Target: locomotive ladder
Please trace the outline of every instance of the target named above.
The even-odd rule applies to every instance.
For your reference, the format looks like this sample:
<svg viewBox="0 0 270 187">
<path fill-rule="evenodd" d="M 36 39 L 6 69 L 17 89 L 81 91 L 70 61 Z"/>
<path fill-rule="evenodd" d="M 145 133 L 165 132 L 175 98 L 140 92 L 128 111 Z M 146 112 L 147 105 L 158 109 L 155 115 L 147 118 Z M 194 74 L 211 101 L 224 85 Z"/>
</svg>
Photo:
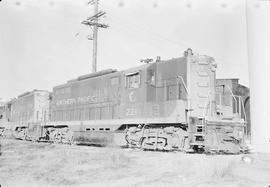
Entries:
<svg viewBox="0 0 270 187">
<path fill-rule="evenodd" d="M 193 127 L 191 127 L 192 135 L 192 140 L 190 144 L 190 145 L 197 146 L 202 146 L 206 145 L 204 143 L 205 137 L 206 133 L 205 135 L 206 129 L 205 118 L 198 118 L 198 121 L 195 123 Z"/>
</svg>

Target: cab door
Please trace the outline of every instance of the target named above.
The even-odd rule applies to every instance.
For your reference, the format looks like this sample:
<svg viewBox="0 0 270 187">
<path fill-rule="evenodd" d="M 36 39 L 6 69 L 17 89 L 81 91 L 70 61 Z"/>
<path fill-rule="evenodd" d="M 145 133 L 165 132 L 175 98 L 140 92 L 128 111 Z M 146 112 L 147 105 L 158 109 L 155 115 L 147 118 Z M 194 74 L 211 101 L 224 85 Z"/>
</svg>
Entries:
<svg viewBox="0 0 270 187">
<path fill-rule="evenodd" d="M 110 93 L 109 96 L 110 106 L 110 110 L 112 114 L 112 119 L 117 119 L 119 118 L 119 114 L 121 99 L 121 77 L 122 76 L 118 75 L 110 78 L 109 90 L 107 91 Z"/>
<path fill-rule="evenodd" d="M 144 87 L 145 86 L 142 81 L 143 76 L 142 75 L 142 71 L 140 70 L 134 70 L 136 71 L 126 72 L 124 74 L 124 85 L 121 105 L 122 105 L 122 117 L 125 118 L 129 118 L 142 117 L 144 108 L 144 100 L 145 100 L 143 96 L 144 94 L 143 90 L 145 90 Z"/>
</svg>

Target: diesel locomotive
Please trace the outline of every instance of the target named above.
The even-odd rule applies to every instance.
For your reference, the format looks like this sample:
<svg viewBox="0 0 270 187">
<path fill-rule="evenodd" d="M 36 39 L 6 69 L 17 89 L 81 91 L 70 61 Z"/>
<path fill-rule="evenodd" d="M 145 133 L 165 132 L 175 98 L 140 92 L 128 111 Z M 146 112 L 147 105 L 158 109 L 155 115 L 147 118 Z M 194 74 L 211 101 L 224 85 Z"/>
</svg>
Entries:
<svg viewBox="0 0 270 187">
<path fill-rule="evenodd" d="M 7 104 L 6 108 L 10 117 L 3 125 L 7 131 L 11 131 L 13 136 L 20 139 L 78 144 L 111 145 L 134 147 L 146 150 L 179 150 L 187 152 L 232 153 L 238 153 L 247 151 L 245 144 L 245 120 L 243 104 L 241 97 L 232 94 L 228 95 L 216 92 L 216 64 L 214 58 L 204 55 L 194 54 L 189 48 L 182 57 L 165 60 L 158 58 L 156 62 L 146 63 L 137 67 L 121 71 L 109 69 L 81 76 L 54 87 L 52 93 L 38 90 L 22 95 Z"/>
</svg>

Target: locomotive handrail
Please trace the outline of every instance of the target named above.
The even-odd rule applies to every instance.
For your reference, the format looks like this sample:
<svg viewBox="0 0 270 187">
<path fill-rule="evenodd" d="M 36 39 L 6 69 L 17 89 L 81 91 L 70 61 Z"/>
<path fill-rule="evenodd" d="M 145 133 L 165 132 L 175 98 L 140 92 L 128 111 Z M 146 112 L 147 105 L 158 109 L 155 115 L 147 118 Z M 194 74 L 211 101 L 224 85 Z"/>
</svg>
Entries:
<svg viewBox="0 0 270 187">
<path fill-rule="evenodd" d="M 233 93 L 230 87 L 226 84 L 224 84 L 228 89 L 230 92 L 232 96 L 235 101 L 236 104 L 237 102 L 237 101 L 234 94 Z"/>
<path fill-rule="evenodd" d="M 239 104 L 239 107 L 243 107 L 244 120 L 245 122 L 247 118 L 246 117 L 245 107 L 243 105 L 243 100 L 241 96 L 238 96 L 239 100 L 240 100 L 241 106 Z M 236 108 L 237 106 L 237 101 L 236 97 L 233 93 L 230 87 L 226 84 L 224 85 L 227 87 L 235 101 L 236 105 Z M 239 109 L 238 113 L 239 112 L 240 117 L 241 119 L 241 114 Z M 236 109 L 237 112 L 237 108 Z"/>
<path fill-rule="evenodd" d="M 208 109 L 210 109 L 210 116 L 212 116 L 212 114 L 211 110 L 212 106 L 211 107 L 212 103 L 212 100 L 210 99 L 211 97 L 210 98 L 211 94 L 209 93 L 208 92 L 207 101 L 205 104 L 204 110 L 203 113 L 204 118 L 206 118 L 207 115 L 208 117 Z"/>
<path fill-rule="evenodd" d="M 177 81 L 179 77 L 180 78 L 187 93 L 189 96 L 189 92 L 186 85 L 182 76 L 177 76 L 176 79 Z M 155 88 L 162 88 L 166 86 L 161 86 L 151 85 L 151 84 L 149 85 Z M 165 82 L 167 80 L 172 80 L 176 78 L 170 78 L 168 79 L 164 79 L 163 82 Z M 147 84 L 149 84 L 149 81 L 146 81 Z"/>
<path fill-rule="evenodd" d="M 210 103 L 209 97 L 208 95 L 207 102 L 206 101 L 204 109 L 203 114 L 204 118 L 205 118 L 208 112 L 208 106 Z"/>
<path fill-rule="evenodd" d="M 179 75 L 179 76 L 176 77 L 179 78 L 180 78 L 182 82 L 187 93 L 189 96 L 189 92 L 185 83 L 183 77 Z"/>
<path fill-rule="evenodd" d="M 214 95 L 219 96 L 219 103 L 216 105 L 225 106 L 233 106 L 231 107 L 237 111 L 233 112 L 234 113 L 238 114 L 241 119 L 244 119 L 245 122 L 247 119 L 246 113 L 243 100 L 242 96 L 238 95 L 231 94 L 231 93 L 228 95 L 226 93 L 226 95 L 218 93 L 217 93 Z M 226 96 L 230 96 L 230 99 L 233 99 L 235 102 L 236 103 L 232 103 L 232 100 L 230 100 L 230 104 L 229 105 L 225 103 L 224 99 L 225 97 L 227 98 Z M 221 100 L 222 95 L 223 96 L 224 97 L 222 102 Z"/>
<path fill-rule="evenodd" d="M 247 120 L 246 113 L 243 100 L 242 96 L 238 96 L 240 100 L 241 105 L 243 109 L 244 119 L 245 123 Z M 240 106 L 239 105 L 239 107 L 240 107 Z"/>
<path fill-rule="evenodd" d="M 241 95 L 242 104 L 243 110 L 244 108 L 244 113 L 245 121 L 247 121 L 247 119 L 246 112 L 244 104 L 243 97 Z"/>
</svg>

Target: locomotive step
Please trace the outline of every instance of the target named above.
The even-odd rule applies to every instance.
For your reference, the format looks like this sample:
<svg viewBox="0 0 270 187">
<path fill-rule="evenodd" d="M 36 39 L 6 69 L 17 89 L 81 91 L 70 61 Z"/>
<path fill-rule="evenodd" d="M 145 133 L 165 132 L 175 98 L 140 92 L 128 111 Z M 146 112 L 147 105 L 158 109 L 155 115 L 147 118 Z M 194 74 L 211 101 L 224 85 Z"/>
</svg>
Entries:
<svg viewBox="0 0 270 187">
<path fill-rule="evenodd" d="M 205 134 L 201 133 L 195 133 L 197 134 L 193 134 L 193 136 L 205 136 Z"/>
<path fill-rule="evenodd" d="M 196 127 L 205 127 L 205 125 L 203 124 L 200 124 L 196 125 Z"/>
<path fill-rule="evenodd" d="M 194 143 L 190 143 L 190 145 L 195 145 L 202 146 L 206 145 L 202 142 L 192 142 Z"/>
</svg>

